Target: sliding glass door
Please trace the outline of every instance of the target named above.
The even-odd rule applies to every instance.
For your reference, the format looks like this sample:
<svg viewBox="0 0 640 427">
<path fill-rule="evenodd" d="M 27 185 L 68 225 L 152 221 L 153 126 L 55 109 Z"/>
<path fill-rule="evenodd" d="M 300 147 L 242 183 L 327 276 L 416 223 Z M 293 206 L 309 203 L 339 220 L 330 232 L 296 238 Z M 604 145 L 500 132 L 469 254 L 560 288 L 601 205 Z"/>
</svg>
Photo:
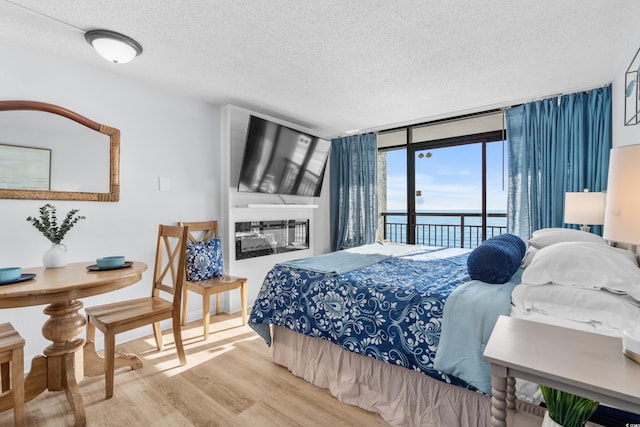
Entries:
<svg viewBox="0 0 640 427">
<path fill-rule="evenodd" d="M 507 164 L 504 131 L 496 131 L 439 140 L 416 142 L 407 141 L 404 146 L 379 150 L 379 201 L 381 237 L 391 242 L 420 244 L 434 246 L 473 248 L 488 238 L 506 232 L 506 208 L 507 204 L 506 171 Z"/>
<path fill-rule="evenodd" d="M 475 247 L 487 238 L 506 231 L 506 190 L 502 184 L 504 169 L 502 165 L 502 142 L 488 142 L 483 139 L 476 142 L 454 145 L 424 147 L 419 144 L 411 147 L 410 151 L 414 166 L 413 180 L 409 174 L 409 186 L 413 186 L 413 205 L 408 207 L 410 223 L 409 231 L 414 229 L 412 242 L 432 246 L 457 247 L 466 248 Z"/>
</svg>

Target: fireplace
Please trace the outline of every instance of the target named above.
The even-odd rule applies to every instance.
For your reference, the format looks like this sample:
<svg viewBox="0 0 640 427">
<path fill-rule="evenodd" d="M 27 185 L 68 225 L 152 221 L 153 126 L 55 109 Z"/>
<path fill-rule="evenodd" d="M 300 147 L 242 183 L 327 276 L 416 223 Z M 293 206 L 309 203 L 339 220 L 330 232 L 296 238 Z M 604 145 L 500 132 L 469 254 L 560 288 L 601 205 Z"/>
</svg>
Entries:
<svg viewBox="0 0 640 427">
<path fill-rule="evenodd" d="M 309 249 L 309 219 L 304 220 L 287 220 L 263 221 L 235 222 L 236 260 L 251 258 L 300 250 Z"/>
</svg>

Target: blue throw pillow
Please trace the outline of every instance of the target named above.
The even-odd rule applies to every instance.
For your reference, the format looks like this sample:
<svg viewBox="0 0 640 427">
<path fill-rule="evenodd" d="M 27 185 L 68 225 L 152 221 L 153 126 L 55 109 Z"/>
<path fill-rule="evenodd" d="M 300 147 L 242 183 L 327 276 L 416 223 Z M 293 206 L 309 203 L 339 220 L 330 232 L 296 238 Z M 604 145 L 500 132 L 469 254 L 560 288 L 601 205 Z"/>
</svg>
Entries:
<svg viewBox="0 0 640 427">
<path fill-rule="evenodd" d="M 188 242 L 186 252 L 186 272 L 188 281 L 199 281 L 209 279 L 213 277 L 224 275 L 223 258 L 220 239 L 216 238 L 203 242 Z"/>
<path fill-rule="evenodd" d="M 471 252 L 467 260 L 467 265 L 469 274 L 472 279 L 494 284 L 502 284 L 507 282 L 513 276 L 520 266 L 526 251 L 526 243 L 519 237 L 512 234 L 502 234 L 491 238 L 485 241 Z"/>
</svg>

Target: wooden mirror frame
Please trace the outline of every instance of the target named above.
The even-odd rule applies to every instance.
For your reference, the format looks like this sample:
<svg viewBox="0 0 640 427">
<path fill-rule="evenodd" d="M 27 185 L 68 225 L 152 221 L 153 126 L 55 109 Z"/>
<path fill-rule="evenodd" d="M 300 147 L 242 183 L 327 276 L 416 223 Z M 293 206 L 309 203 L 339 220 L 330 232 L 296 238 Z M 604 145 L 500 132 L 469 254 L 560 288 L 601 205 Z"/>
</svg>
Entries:
<svg viewBox="0 0 640 427">
<path fill-rule="evenodd" d="M 17 101 L 0 101 L 0 111 L 28 110 L 45 112 L 59 115 L 74 121 L 102 134 L 109 136 L 110 140 L 110 184 L 108 193 L 82 192 L 39 190 L 0 189 L 0 198 L 7 199 L 65 200 L 73 200 L 115 202 L 119 200 L 119 169 L 120 147 L 120 131 L 116 129 L 95 122 L 85 117 L 67 109 L 53 104 L 31 101 L 15 100 Z"/>
</svg>

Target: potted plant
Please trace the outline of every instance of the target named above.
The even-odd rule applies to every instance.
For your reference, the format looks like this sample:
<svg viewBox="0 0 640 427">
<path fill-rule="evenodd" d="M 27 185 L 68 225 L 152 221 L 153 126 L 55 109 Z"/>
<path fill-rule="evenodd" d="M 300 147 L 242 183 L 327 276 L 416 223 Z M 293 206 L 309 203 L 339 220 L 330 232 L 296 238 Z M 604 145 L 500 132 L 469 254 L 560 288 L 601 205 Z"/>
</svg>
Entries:
<svg viewBox="0 0 640 427">
<path fill-rule="evenodd" d="M 545 427 L 553 427 L 557 426 L 568 427 L 583 427 L 596 410 L 599 404 L 598 402 L 555 389 L 544 385 L 540 385 L 540 389 L 544 398 L 547 409 L 542 426 Z"/>
<path fill-rule="evenodd" d="M 46 204 L 38 209 L 40 213 L 39 217 L 27 217 L 26 219 L 50 241 L 52 245 L 45 253 L 43 257 L 43 263 L 46 268 L 56 268 L 66 266 L 66 246 L 61 243 L 64 237 L 71 228 L 79 221 L 86 217 L 78 215 L 79 209 L 73 209 L 68 212 L 60 225 L 58 223 L 56 211 L 56 207 L 50 204 Z"/>
</svg>

